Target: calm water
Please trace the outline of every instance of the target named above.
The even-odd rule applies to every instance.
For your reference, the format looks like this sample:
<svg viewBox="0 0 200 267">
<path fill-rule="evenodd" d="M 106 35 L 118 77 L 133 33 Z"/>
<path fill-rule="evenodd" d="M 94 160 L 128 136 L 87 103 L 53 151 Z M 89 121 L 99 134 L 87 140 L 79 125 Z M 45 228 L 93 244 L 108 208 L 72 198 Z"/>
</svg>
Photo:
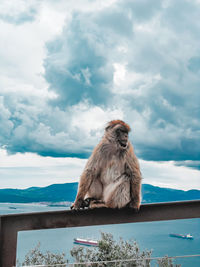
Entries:
<svg viewBox="0 0 200 267">
<path fill-rule="evenodd" d="M 111 225 L 101 226 L 96 226 L 60 229 L 29 231 L 20 232 L 18 236 L 17 258 L 21 261 L 23 261 L 25 254 L 39 242 L 41 243 L 41 250 L 45 251 L 49 250 L 53 252 L 65 252 L 67 257 L 71 262 L 70 251 L 73 247 L 73 239 L 76 237 L 99 239 L 101 231 L 105 232 L 112 233 L 116 240 L 122 237 L 126 240 L 136 240 L 142 250 L 148 250 L 153 249 L 153 256 L 162 256 L 166 255 L 170 256 L 200 254 L 200 219 L 190 219 L 186 220 L 167 221 L 159 222 L 138 223 L 130 224 Z M 0 204 L 0 214 L 26 212 L 42 211 L 60 209 L 67 209 L 65 208 L 55 208 L 38 205 L 22 204 Z M 178 260 L 177 263 L 182 263 L 182 266 L 187 267 L 200 267 L 200 258 L 190 258 L 183 260 Z M 177 233 L 184 234 L 189 233 L 194 236 L 194 240 L 187 240 L 169 237 L 169 233 Z M 9 207 L 15 207 L 15 210 Z"/>
</svg>

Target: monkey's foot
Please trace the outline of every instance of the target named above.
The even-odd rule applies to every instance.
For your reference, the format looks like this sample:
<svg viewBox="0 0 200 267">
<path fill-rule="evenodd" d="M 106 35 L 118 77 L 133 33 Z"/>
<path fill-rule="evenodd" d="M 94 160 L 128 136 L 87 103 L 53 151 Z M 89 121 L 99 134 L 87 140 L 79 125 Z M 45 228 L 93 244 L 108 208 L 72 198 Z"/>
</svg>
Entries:
<svg viewBox="0 0 200 267">
<path fill-rule="evenodd" d="M 132 209 L 136 212 L 138 212 L 140 208 L 140 204 L 141 203 L 132 201 L 128 203 L 127 206 L 128 207 Z"/>
<path fill-rule="evenodd" d="M 71 207 L 71 209 L 78 210 L 78 209 L 82 209 L 89 208 L 91 202 L 94 201 L 98 201 L 94 198 L 85 198 L 87 199 L 82 200 L 84 199 L 79 199 L 79 200 L 74 202 Z"/>
<path fill-rule="evenodd" d="M 99 200 L 93 200 L 92 202 L 91 200 L 89 207 L 90 209 L 99 208 L 107 207 L 105 203 L 103 201 Z"/>
<path fill-rule="evenodd" d="M 75 210 L 84 209 L 86 207 L 88 207 L 88 203 L 86 202 L 84 201 L 86 200 L 80 199 L 77 200 L 72 204 L 71 209 Z"/>
<path fill-rule="evenodd" d="M 90 199 L 90 197 L 85 199 L 84 198 L 85 206 L 86 207 L 88 208 L 89 207 L 91 202 L 97 201 L 97 199 L 91 197 Z"/>
</svg>

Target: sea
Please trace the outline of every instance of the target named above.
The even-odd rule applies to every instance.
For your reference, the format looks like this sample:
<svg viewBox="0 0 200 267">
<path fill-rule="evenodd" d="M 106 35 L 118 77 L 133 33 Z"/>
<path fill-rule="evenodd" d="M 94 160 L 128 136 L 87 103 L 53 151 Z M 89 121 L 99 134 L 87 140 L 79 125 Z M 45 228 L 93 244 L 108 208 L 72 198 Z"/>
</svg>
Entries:
<svg viewBox="0 0 200 267">
<path fill-rule="evenodd" d="M 101 232 L 111 233 L 116 241 L 121 237 L 128 241 L 133 240 L 137 242 L 141 251 L 146 250 L 152 250 L 152 257 L 173 256 L 177 256 L 196 255 L 200 254 L 200 219 L 189 219 L 185 220 L 164 221 L 158 222 L 132 223 L 111 225 L 67 228 L 44 230 L 23 231 L 18 233 L 17 252 L 17 260 L 22 263 L 26 254 L 40 243 L 41 252 L 50 251 L 56 253 L 64 252 L 69 262 L 73 262 L 73 259 L 70 254 L 70 250 L 76 245 L 73 242 L 74 238 L 86 238 L 98 240 L 101 236 Z M 52 207 L 42 204 L 32 204 L 0 203 L 0 215 L 5 214 L 27 212 L 38 212 L 54 210 L 66 210 L 68 207 Z M 200 257 L 188 257 L 175 259 L 173 263 L 180 264 L 184 267 L 200 267 Z M 169 233 L 186 234 L 190 233 L 195 238 L 192 240 L 170 237 Z M 152 261 L 152 267 L 156 266 L 156 260 Z"/>
</svg>

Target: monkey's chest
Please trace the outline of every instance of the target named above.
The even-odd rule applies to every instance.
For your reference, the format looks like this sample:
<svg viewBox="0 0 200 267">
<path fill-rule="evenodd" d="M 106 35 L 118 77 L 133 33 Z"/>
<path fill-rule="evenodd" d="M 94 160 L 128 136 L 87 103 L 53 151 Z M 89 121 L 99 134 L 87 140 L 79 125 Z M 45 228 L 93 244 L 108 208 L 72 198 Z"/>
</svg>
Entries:
<svg viewBox="0 0 200 267">
<path fill-rule="evenodd" d="M 122 176 L 124 173 L 124 167 L 122 166 L 118 163 L 114 161 L 107 166 L 102 173 L 102 175 L 101 179 L 104 185 L 118 182 L 122 177 Z"/>
</svg>

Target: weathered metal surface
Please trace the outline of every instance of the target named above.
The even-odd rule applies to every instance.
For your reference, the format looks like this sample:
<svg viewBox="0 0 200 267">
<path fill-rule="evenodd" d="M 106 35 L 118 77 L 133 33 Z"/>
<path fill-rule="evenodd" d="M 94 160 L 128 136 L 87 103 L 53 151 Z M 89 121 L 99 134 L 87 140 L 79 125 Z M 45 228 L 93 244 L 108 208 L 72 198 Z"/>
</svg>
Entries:
<svg viewBox="0 0 200 267">
<path fill-rule="evenodd" d="M 73 211 L 68 210 L 64 211 L 56 211 L 37 213 L 12 214 L 0 216 L 0 228 L 1 232 L 0 241 L 0 267 L 11 267 L 15 265 L 16 257 L 17 233 L 20 231 L 59 228 L 72 227 L 96 225 L 127 223 L 146 222 L 150 221 L 173 220 L 179 219 L 200 218 L 200 200 L 195 201 L 173 202 L 164 203 L 146 204 L 142 205 L 139 212 L 137 213 L 130 209 L 125 208 L 120 210 L 101 208 L 101 209 Z"/>
</svg>

